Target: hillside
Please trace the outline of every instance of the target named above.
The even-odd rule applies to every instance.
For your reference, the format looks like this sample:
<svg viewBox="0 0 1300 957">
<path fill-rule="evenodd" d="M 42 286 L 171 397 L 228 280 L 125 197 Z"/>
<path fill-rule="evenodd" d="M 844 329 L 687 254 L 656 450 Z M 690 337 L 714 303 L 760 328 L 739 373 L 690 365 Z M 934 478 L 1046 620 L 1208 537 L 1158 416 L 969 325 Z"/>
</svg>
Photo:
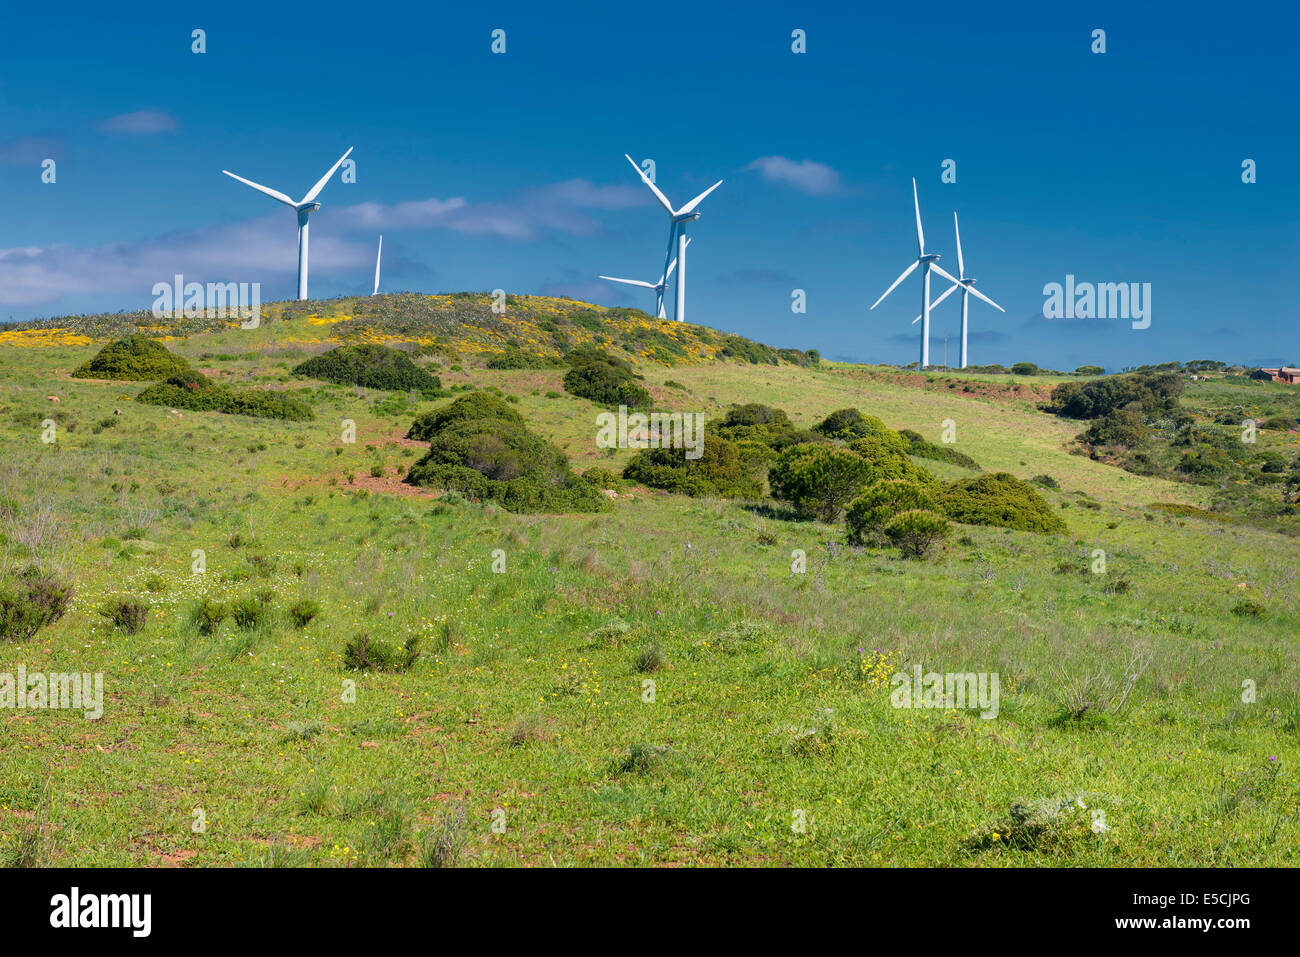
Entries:
<svg viewBox="0 0 1300 957">
<path fill-rule="evenodd" d="M 70 317 L 0 331 L 0 516 L 5 582 L 33 564 L 76 588 L 67 613 L 26 640 L 0 642 L 4 670 L 103 672 L 104 715 L 94 722 L 73 711 L 0 711 L 0 852 L 7 861 L 67 865 L 640 864 L 1082 866 L 1294 865 L 1300 725 L 1300 642 L 1295 539 L 1210 485 L 1121 469 L 1118 455 L 1089 456 L 1075 439 L 1086 425 L 1042 410 L 1062 378 L 914 371 L 827 363 L 713 330 L 565 300 L 518 296 L 498 315 L 487 295 L 380 297 L 266 305 L 261 328 L 193 319 L 160 325 L 146 314 Z M 703 413 L 715 425 L 744 402 L 780 408 L 801 433 L 851 407 L 938 445 L 946 421 L 977 470 L 913 453 L 908 460 L 943 485 L 1002 471 L 1030 483 L 1067 530 L 1050 534 L 962 523 L 927 557 L 907 560 L 889 543 L 849 545 L 843 523 L 799 519 L 774 498 L 695 498 L 616 480 L 636 452 L 595 446 L 600 405 L 565 391 L 565 352 L 594 345 L 628 364 L 657 409 Z M 603 511 L 527 512 L 405 480 L 431 443 L 406 436 L 417 419 L 486 389 L 504 401 L 481 403 L 540 455 L 556 447 L 576 474 L 598 467 L 612 472 Z M 106 342 L 137 331 L 154 335 L 212 385 L 244 396 L 283 392 L 311 407 L 306 421 L 136 403 L 144 383 L 72 378 Z M 397 346 L 437 379 L 443 394 L 373 390 L 294 375 L 297 365 L 342 344 Z M 891 706 L 891 677 L 921 670 L 1000 675 L 998 714 Z M 1179 401 L 1199 419 L 1289 400 L 1281 386 L 1191 382 Z M 1293 453 L 1297 434 L 1276 428 L 1264 442 Z M 503 357 L 532 357 L 536 368 L 489 368 Z M 142 604 L 139 630 L 113 606 Z"/>
</svg>

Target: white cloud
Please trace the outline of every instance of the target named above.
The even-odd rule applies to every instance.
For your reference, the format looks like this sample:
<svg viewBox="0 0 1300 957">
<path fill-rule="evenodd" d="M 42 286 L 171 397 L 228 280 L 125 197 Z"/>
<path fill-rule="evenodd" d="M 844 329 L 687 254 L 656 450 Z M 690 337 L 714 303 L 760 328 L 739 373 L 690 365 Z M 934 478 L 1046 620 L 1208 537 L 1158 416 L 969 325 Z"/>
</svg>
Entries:
<svg viewBox="0 0 1300 957">
<path fill-rule="evenodd" d="M 839 173 L 826 164 L 810 160 L 795 161 L 781 156 L 759 157 L 747 165 L 744 170 L 758 170 L 765 180 L 782 184 L 811 195 L 825 196 L 838 192 L 840 185 Z"/>
<path fill-rule="evenodd" d="M 99 129 L 106 132 L 133 134 L 153 134 L 175 130 L 180 127 L 179 120 L 162 110 L 145 109 L 111 117 L 98 124 Z"/>
</svg>

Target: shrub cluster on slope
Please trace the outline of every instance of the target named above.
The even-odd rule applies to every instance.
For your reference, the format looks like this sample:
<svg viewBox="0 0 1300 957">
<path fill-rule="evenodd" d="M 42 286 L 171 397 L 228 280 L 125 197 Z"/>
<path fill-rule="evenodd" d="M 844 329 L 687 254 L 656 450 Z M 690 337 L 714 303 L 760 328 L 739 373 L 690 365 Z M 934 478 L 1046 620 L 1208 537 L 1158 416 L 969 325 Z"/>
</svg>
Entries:
<svg viewBox="0 0 1300 957">
<path fill-rule="evenodd" d="M 107 344 L 91 359 L 70 374 L 76 378 L 85 378 L 123 380 L 159 380 L 188 370 L 188 363 L 182 358 L 169 351 L 162 343 L 141 334 L 135 334 L 126 338 Z"/>
<path fill-rule="evenodd" d="M 421 416 L 412 424 L 408 437 L 430 442 L 430 450 L 409 469 L 406 481 L 416 485 L 453 490 L 479 500 L 494 500 L 513 512 L 591 512 L 607 510 L 612 506 L 596 484 L 573 473 L 562 450 L 528 430 L 521 416 L 503 400 L 488 392 L 476 392 L 457 399 L 445 408 Z"/>
<path fill-rule="evenodd" d="M 757 403 L 749 403 L 732 407 L 716 430 L 717 434 L 733 442 L 759 442 L 778 452 L 791 445 L 826 441 L 825 437 L 810 430 L 800 429 L 793 424 L 784 410 Z"/>
<path fill-rule="evenodd" d="M 1064 382 L 1054 388 L 1051 395 L 1051 410 L 1065 417 L 1081 419 L 1100 418 L 1113 411 L 1135 403 L 1148 415 L 1174 408 L 1185 384 L 1181 376 L 1175 372 L 1136 372 L 1104 377 L 1086 382 Z"/>
<path fill-rule="evenodd" d="M 650 394 L 636 382 L 640 378 L 625 361 L 595 349 L 582 349 L 571 352 L 566 358 L 573 365 L 563 378 L 564 389 L 572 394 L 612 408 L 624 405 L 630 409 L 647 408 L 652 400 Z"/>
<path fill-rule="evenodd" d="M 957 481 L 945 487 L 939 495 L 940 510 L 954 521 L 965 524 L 1000 527 L 1044 533 L 1054 533 L 1066 531 L 1065 523 L 1052 510 L 1048 502 L 1030 485 L 1007 473 L 999 472 Z"/>
<path fill-rule="evenodd" d="M 197 371 L 188 370 L 147 388 L 136 397 L 136 402 L 199 411 L 216 411 L 231 414 L 298 421 L 314 419 L 310 405 L 290 393 L 261 390 L 237 390 L 213 382 Z"/>
<path fill-rule="evenodd" d="M 847 535 L 850 544 L 883 544 L 886 538 L 886 528 L 893 519 L 903 512 L 918 509 L 932 511 L 936 509 L 936 495 L 933 489 L 908 480 L 898 479 L 887 479 L 875 483 L 850 503 L 845 515 Z"/>
<path fill-rule="evenodd" d="M 971 457 L 947 445 L 930 442 L 913 430 L 903 429 L 899 433 L 909 444 L 908 454 L 917 457 L 944 462 L 977 471 L 981 470 L 980 465 Z"/>
<path fill-rule="evenodd" d="M 713 495 L 723 497 L 756 498 L 762 495 L 761 483 L 752 473 L 735 444 L 715 434 L 705 434 L 701 457 L 694 459 L 686 458 L 687 449 L 681 448 L 646 449 L 638 452 L 624 468 L 623 478 L 656 488 L 693 496 Z"/>
<path fill-rule="evenodd" d="M 440 395 L 442 391 L 440 380 L 411 360 L 407 354 L 399 350 L 378 344 L 366 344 L 341 346 L 301 363 L 292 370 L 295 375 L 319 379 L 330 382 L 391 391 L 406 391 L 413 390 Z"/>
</svg>

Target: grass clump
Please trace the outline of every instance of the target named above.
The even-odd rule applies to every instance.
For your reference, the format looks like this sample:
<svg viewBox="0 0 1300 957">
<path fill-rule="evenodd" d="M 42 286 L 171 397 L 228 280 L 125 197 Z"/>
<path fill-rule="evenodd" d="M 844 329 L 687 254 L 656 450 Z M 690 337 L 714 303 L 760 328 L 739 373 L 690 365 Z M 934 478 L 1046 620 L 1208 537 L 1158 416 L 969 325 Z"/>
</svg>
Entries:
<svg viewBox="0 0 1300 957">
<path fill-rule="evenodd" d="M 343 665 L 347 670 L 400 673 L 408 671 L 421 656 L 421 642 L 419 636 L 410 636 L 399 649 L 373 639 L 363 632 L 347 642 L 343 654 Z"/>
<path fill-rule="evenodd" d="M 194 609 L 192 619 L 199 632 L 204 635 L 211 635 L 220 627 L 221 623 L 229 617 L 230 611 L 223 603 L 204 597 Z"/>
<path fill-rule="evenodd" d="M 289 608 L 290 621 L 299 629 L 303 628 L 320 614 L 320 605 L 312 599 L 301 599 Z"/>
<path fill-rule="evenodd" d="M 384 345 L 366 343 L 341 346 L 299 364 L 291 371 L 297 376 L 313 378 L 340 384 L 392 391 L 407 391 L 414 390 L 435 395 L 443 395 L 440 379 L 418 365 L 404 352 Z"/>
<path fill-rule="evenodd" d="M 185 360 L 171 352 L 158 341 L 141 334 L 134 334 L 129 337 L 107 344 L 91 359 L 70 373 L 75 378 L 155 381 L 188 371 L 189 367 Z"/>
</svg>

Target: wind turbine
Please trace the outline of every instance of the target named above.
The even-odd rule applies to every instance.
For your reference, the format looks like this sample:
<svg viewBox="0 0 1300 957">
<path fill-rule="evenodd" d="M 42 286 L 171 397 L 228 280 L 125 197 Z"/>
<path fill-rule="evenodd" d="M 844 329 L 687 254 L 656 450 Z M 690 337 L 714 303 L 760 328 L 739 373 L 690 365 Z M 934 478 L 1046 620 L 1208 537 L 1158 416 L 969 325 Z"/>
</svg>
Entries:
<svg viewBox="0 0 1300 957">
<path fill-rule="evenodd" d="M 930 296 L 930 274 L 932 270 L 952 282 L 959 282 L 935 263 L 941 258 L 938 254 L 926 254 L 924 247 L 924 238 L 915 178 L 913 178 L 914 203 L 918 245 L 918 258 L 904 270 L 885 292 L 870 308 L 874 309 L 906 278 L 919 266 L 922 266 L 922 329 L 920 349 L 920 368 L 923 369 L 929 366 Z"/>
<path fill-rule="evenodd" d="M 382 234 L 380 234 L 379 239 L 374 280 L 374 285 L 372 295 L 377 295 L 379 286 L 380 276 L 380 265 L 382 254 Z"/>
<path fill-rule="evenodd" d="M 956 239 L 957 256 L 960 279 L 946 290 L 937 300 L 930 304 L 931 310 L 960 287 L 962 291 L 962 307 L 960 368 L 967 368 L 968 296 L 972 294 L 1005 313 L 1005 309 L 974 288 L 977 279 L 965 275 L 957 214 L 954 210 L 954 224 Z M 913 322 L 913 325 L 923 317 L 919 316 Z"/>
<path fill-rule="evenodd" d="M 657 294 L 657 318 L 665 319 L 666 315 L 663 295 L 666 283 L 671 277 L 673 272 L 677 265 L 677 259 L 673 258 L 666 271 L 657 283 L 652 283 L 644 281 L 604 276 L 598 277 L 606 280 L 643 287 L 655 290 Z M 686 247 L 692 240 L 689 236 L 686 240 Z"/>
<path fill-rule="evenodd" d="M 308 219 L 311 213 L 320 208 L 321 204 L 313 201 L 338 168 L 352 151 L 351 147 L 343 155 L 300 201 L 295 202 L 287 195 L 256 183 L 225 170 L 223 173 L 293 208 L 297 212 L 298 226 L 298 300 L 306 300 L 308 287 Z"/>
<path fill-rule="evenodd" d="M 677 259 L 678 267 L 676 285 L 675 320 L 680 322 L 685 320 L 686 247 L 685 225 L 699 218 L 700 214 L 694 211 L 700 202 L 724 181 L 719 181 L 677 210 L 632 158 L 625 153 L 625 157 L 668 213 L 670 217 L 670 231 L 665 260 L 665 277 L 667 277 L 669 260 L 672 254 L 675 239 L 677 243 Z"/>
</svg>

